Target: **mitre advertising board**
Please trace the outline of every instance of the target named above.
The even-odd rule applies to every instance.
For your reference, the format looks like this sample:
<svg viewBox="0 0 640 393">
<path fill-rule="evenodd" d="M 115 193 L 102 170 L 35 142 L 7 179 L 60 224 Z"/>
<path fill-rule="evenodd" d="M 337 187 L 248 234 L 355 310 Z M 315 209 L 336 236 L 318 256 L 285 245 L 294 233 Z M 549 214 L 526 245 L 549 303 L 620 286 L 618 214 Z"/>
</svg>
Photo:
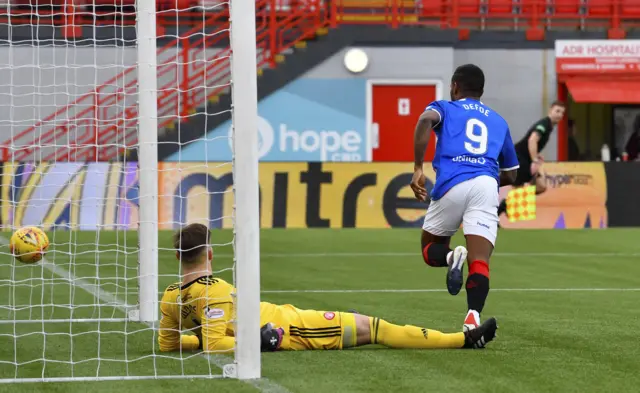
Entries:
<svg viewBox="0 0 640 393">
<path fill-rule="evenodd" d="M 556 40 L 555 45 L 556 71 L 560 74 L 585 74 L 602 73 L 606 74 L 625 73 L 640 73 L 640 40 Z"/>
</svg>

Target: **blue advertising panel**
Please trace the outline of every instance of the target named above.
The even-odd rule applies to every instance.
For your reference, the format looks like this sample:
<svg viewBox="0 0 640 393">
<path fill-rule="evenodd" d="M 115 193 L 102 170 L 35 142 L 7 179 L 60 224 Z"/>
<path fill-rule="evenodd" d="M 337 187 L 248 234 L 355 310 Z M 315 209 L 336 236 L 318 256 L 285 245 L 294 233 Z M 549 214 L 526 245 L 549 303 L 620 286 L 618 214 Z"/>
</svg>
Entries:
<svg viewBox="0 0 640 393">
<path fill-rule="evenodd" d="M 298 79 L 261 101 L 258 110 L 259 153 L 261 161 L 302 161 L 311 162 L 344 161 L 356 162 L 367 160 L 368 140 L 366 133 L 366 83 L 364 79 Z M 184 148 L 181 153 L 175 153 L 165 161 L 231 161 L 231 122 L 227 121 L 210 131 L 204 139 L 193 142 Z"/>
</svg>

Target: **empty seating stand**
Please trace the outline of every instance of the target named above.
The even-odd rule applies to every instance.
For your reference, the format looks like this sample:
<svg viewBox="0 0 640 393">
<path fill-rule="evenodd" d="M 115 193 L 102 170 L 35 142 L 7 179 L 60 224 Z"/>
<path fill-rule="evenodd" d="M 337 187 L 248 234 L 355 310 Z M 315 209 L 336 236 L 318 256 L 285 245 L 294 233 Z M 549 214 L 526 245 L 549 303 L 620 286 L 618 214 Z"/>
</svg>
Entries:
<svg viewBox="0 0 640 393">
<path fill-rule="evenodd" d="M 286 14 L 294 9 L 303 9 L 312 1 L 318 3 L 330 16 L 330 26 L 334 27 L 340 24 L 385 24 L 395 28 L 401 25 L 421 25 L 441 28 L 472 29 L 503 29 L 536 31 L 540 34 L 531 35 L 532 39 L 542 39 L 544 31 L 552 29 L 609 30 L 611 39 L 624 37 L 624 29 L 640 26 L 640 0 L 326 0 L 319 3 L 315 0 L 277 0 L 273 2 L 279 18 L 286 18 Z M 23 24 L 51 24 L 60 26 L 98 24 L 135 24 L 135 0 L 9 0 L 10 6 L 0 11 L 0 23 Z M 204 14 L 228 12 L 225 4 L 216 0 L 157 0 L 158 28 L 179 25 L 187 27 L 202 20 Z M 37 11 L 38 17 L 32 17 Z"/>
<path fill-rule="evenodd" d="M 640 0 L 622 0 L 621 5 L 621 13 L 623 16 L 623 18 L 629 18 L 640 19 Z"/>
<path fill-rule="evenodd" d="M 434 25 L 434 20 L 442 27 L 465 30 L 482 29 L 499 29 L 526 30 L 529 39 L 543 39 L 546 30 L 561 29 L 594 30 L 608 30 L 610 38 L 624 38 L 624 29 L 640 26 L 640 0 L 415 0 L 416 7 L 420 10 L 417 19 L 407 17 L 413 4 L 400 0 L 338 0 L 332 3 L 337 20 L 332 23 L 385 23 L 394 27 L 400 24 Z"/>
</svg>

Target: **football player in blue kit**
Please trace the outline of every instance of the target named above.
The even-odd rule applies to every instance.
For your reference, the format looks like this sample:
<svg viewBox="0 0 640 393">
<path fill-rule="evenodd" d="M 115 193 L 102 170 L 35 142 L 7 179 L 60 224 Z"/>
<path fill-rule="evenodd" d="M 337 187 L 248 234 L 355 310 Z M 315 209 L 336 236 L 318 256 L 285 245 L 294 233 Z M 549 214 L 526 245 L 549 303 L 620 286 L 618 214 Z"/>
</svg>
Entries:
<svg viewBox="0 0 640 393">
<path fill-rule="evenodd" d="M 449 293 L 456 296 L 462 288 L 464 263 L 468 260 L 468 276 L 466 282 L 468 311 L 463 324 L 465 332 L 480 325 L 480 316 L 489 292 L 489 261 L 495 245 L 498 225 L 499 186 L 511 185 L 515 180 L 519 165 L 507 122 L 496 112 L 481 102 L 485 80 L 483 72 L 477 65 L 467 64 L 457 68 L 452 76 L 450 89 L 451 101 L 441 100 L 432 102 L 419 117 L 415 130 L 414 143 L 414 172 L 411 187 L 417 199 L 430 202 L 424 221 L 421 240 L 422 255 L 427 265 L 435 267 L 448 267 L 446 280 Z M 425 176 L 423 172 L 423 161 L 432 128 L 437 136 L 435 155 L 432 164 L 436 175 L 435 184 L 429 196 L 425 187 Z M 467 247 L 459 246 L 452 250 L 449 241 L 462 224 Z"/>
</svg>

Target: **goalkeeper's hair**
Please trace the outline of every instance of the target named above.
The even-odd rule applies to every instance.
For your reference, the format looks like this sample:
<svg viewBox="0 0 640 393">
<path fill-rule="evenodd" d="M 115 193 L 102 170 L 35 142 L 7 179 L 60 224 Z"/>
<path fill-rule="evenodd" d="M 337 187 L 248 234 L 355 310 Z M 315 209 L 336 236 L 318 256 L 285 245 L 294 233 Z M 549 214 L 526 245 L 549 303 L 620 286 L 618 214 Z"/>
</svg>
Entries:
<svg viewBox="0 0 640 393">
<path fill-rule="evenodd" d="M 177 231 L 174 235 L 174 247 L 179 255 L 181 262 L 188 263 L 198 262 L 201 255 L 206 252 L 210 239 L 210 231 L 204 224 L 194 223 L 186 226 Z"/>
</svg>

